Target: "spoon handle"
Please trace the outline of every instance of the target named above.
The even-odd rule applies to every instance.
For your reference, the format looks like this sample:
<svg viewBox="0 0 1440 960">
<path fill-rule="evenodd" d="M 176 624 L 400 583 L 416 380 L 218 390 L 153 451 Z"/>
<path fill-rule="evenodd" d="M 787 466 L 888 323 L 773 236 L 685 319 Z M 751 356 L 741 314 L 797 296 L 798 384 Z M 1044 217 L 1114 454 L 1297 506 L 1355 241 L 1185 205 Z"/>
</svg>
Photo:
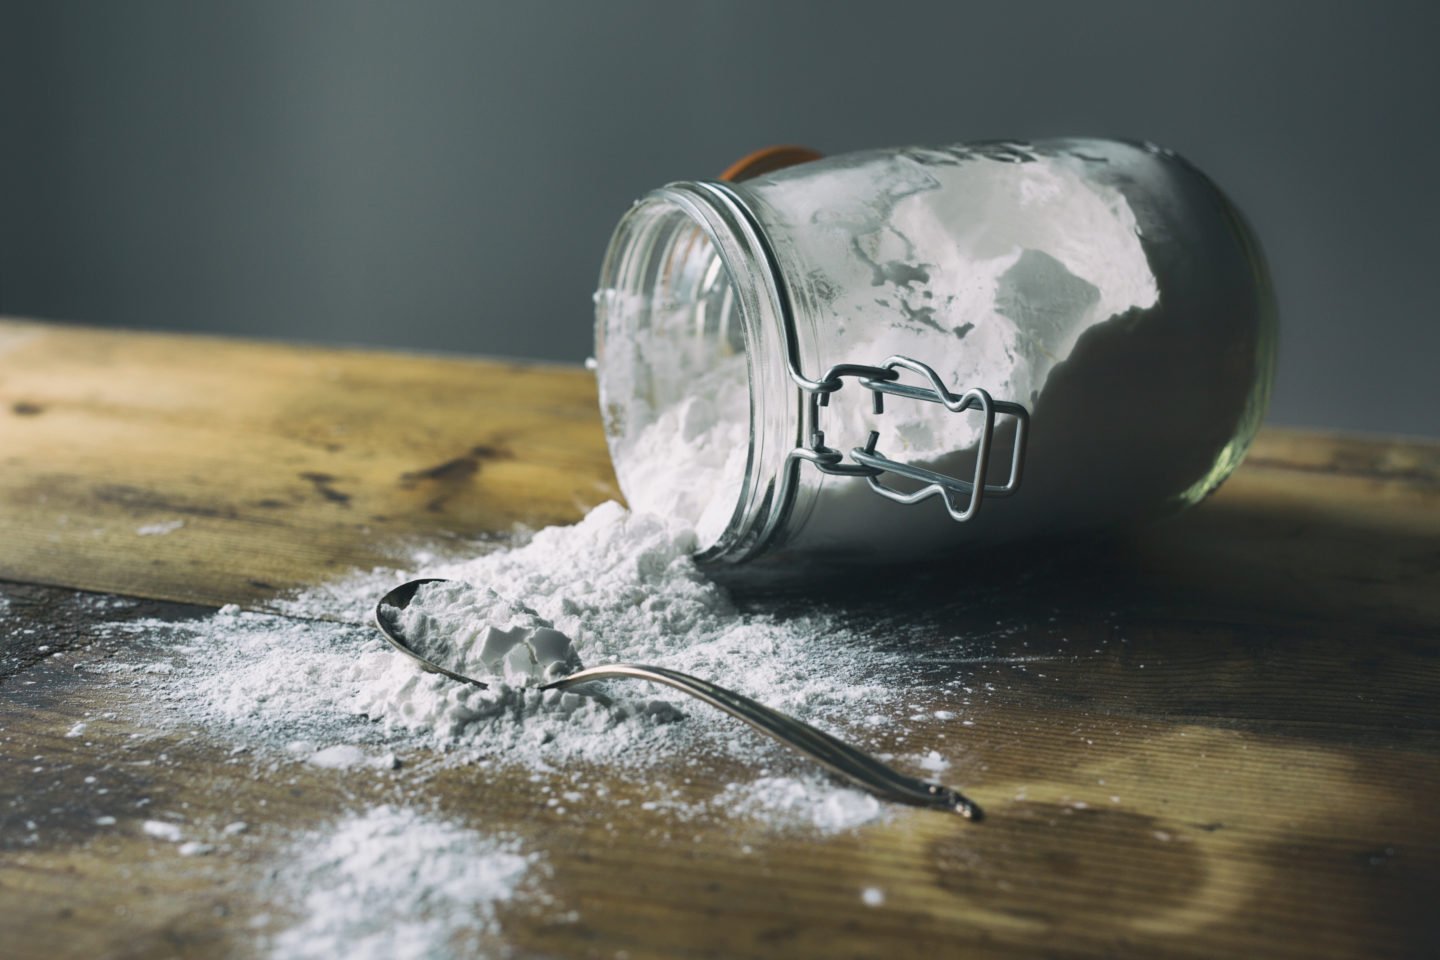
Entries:
<svg viewBox="0 0 1440 960">
<path fill-rule="evenodd" d="M 808 724 L 766 706 L 748 697 L 696 677 L 662 667 L 623 663 L 586 668 L 546 684 L 541 689 L 561 689 L 598 679 L 625 678 L 643 679 L 673 687 L 722 710 L 794 749 L 811 757 L 839 776 L 882 798 L 920 806 L 950 809 L 969 819 L 978 820 L 981 816 L 980 808 L 956 790 L 902 774 L 870 755 Z"/>
</svg>

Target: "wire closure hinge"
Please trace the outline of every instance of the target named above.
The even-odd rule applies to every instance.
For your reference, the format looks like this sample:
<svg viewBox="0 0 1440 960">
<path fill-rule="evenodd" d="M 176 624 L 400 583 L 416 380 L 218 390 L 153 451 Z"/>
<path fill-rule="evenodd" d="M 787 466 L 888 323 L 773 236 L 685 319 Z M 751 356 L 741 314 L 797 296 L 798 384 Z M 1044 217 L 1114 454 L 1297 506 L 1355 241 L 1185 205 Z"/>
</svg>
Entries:
<svg viewBox="0 0 1440 960">
<path fill-rule="evenodd" d="M 1017 403 L 993 400 L 986 391 L 975 387 L 960 394 L 951 393 L 931 367 L 911 358 L 893 355 L 880 366 L 842 364 L 831 367 L 818 382 L 793 374 L 795 382 L 808 393 L 805 424 L 809 445 L 794 448 L 789 457 L 811 461 L 823 473 L 864 478 L 876 493 L 902 504 L 916 503 L 937 495 L 943 498 L 948 514 L 957 522 L 967 521 L 977 513 L 986 497 L 1006 497 L 1015 493 L 1021 482 L 1029 422 L 1029 410 Z M 975 466 L 972 479 L 962 479 L 888 458 L 877 449 L 879 433 L 872 430 L 865 446 L 852 449 L 848 463 L 840 450 L 827 446 L 819 424 L 820 408 L 828 406 L 830 395 L 843 387 L 845 377 L 858 377 L 860 385 L 872 392 L 875 414 L 883 414 L 886 394 L 940 404 L 952 412 L 978 411 L 984 420 L 975 451 Z M 1009 415 L 1016 420 L 1009 476 L 1003 484 L 987 483 L 996 415 Z M 884 474 L 893 474 L 924 484 L 908 493 L 881 482 Z M 902 369 L 928 380 L 928 386 L 916 386 L 897 382 Z"/>
</svg>

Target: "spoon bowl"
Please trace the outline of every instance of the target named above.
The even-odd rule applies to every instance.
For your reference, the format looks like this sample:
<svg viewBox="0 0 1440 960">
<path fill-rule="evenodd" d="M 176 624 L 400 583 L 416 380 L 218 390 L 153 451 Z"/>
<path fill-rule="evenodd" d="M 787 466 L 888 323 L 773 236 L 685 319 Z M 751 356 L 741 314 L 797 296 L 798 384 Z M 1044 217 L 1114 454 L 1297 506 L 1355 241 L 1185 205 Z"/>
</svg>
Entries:
<svg viewBox="0 0 1440 960">
<path fill-rule="evenodd" d="M 441 674 L 451 679 L 481 688 L 488 688 L 489 684 L 451 670 L 429 659 L 411 647 L 405 637 L 398 618 L 388 613 L 387 610 L 403 611 L 408 607 L 421 587 L 430 583 L 447 582 L 442 578 L 423 578 L 408 581 L 386 593 L 377 604 L 374 614 L 375 624 L 388 643 L 397 650 L 419 664 L 424 670 Z"/>
</svg>

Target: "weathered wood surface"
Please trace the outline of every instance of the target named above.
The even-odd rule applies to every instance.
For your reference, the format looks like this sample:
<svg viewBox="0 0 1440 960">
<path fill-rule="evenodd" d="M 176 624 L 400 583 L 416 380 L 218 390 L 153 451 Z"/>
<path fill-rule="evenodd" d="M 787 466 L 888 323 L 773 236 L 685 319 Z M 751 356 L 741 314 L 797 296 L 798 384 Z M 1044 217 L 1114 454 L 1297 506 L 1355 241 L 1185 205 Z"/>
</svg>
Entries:
<svg viewBox="0 0 1440 960">
<path fill-rule="evenodd" d="M 596 410 L 593 377 L 566 368 L 89 330 L 9 322 L 0 327 L 0 521 L 7 542 L 0 554 L 0 578 L 203 603 L 254 603 L 347 569 L 387 564 L 427 539 L 441 550 L 455 540 L 503 537 L 518 524 L 539 526 L 571 519 L 593 504 L 618 496 Z M 138 532 L 177 520 L 184 526 L 162 537 Z"/>
<path fill-rule="evenodd" d="M 983 824 L 901 809 L 888 822 L 827 838 L 640 809 L 656 785 L 593 770 L 565 771 L 539 786 L 602 782 L 611 793 L 559 816 L 525 775 L 426 768 L 420 748 L 395 775 L 322 770 L 240 754 L 204 730 L 146 725 L 151 686 L 96 681 L 107 659 L 159 656 L 142 642 L 95 634 L 97 620 L 199 616 L 222 601 L 262 606 L 283 590 L 400 557 L 419 537 L 464 547 L 521 525 L 565 521 L 613 493 L 588 376 L 581 371 L 4 324 L 0 334 L 0 578 L 0 759 L 0 956 L 134 957 L 248 955 L 294 905 L 272 903 L 265 882 L 296 832 L 378 799 L 434 804 L 451 818 L 528 837 L 546 853 L 550 904 L 524 899 L 501 910 L 505 941 L 521 955 L 668 957 L 693 956 L 1432 956 L 1440 946 L 1440 810 L 1440 446 L 1267 431 L 1242 471 L 1210 503 L 1127 542 L 1065 549 L 1029 570 L 1012 564 L 961 593 L 957 571 L 894 575 L 833 590 L 754 595 L 745 602 L 778 613 L 821 605 L 845 615 L 876 644 L 903 644 L 931 655 L 907 709 L 959 711 L 973 727 L 931 718 L 910 723 L 909 743 L 949 744 L 956 778 L 989 812 Z M 201 838 L 238 818 L 254 828 L 210 857 L 181 858 L 139 831 L 155 811 L 181 815 Z M 678 770 L 665 789 L 703 800 L 740 772 L 722 767 Z M 164 536 L 137 536 L 137 528 L 181 518 L 186 525 Z M 864 887 L 884 889 L 882 906 L 862 905 Z M 88 715 L 84 736 L 64 735 Z"/>
</svg>

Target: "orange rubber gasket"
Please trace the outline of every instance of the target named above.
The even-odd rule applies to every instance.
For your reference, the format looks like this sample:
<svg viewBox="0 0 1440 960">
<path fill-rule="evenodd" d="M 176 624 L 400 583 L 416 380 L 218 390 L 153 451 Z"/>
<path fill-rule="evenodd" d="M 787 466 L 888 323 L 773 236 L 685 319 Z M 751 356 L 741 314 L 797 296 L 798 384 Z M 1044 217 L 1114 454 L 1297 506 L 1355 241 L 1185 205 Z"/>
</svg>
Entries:
<svg viewBox="0 0 1440 960">
<path fill-rule="evenodd" d="M 821 159 L 823 154 L 810 148 L 796 145 L 776 145 L 759 149 L 741 158 L 727 168 L 720 176 L 721 180 L 735 182 L 757 177 L 795 165 Z"/>
</svg>

